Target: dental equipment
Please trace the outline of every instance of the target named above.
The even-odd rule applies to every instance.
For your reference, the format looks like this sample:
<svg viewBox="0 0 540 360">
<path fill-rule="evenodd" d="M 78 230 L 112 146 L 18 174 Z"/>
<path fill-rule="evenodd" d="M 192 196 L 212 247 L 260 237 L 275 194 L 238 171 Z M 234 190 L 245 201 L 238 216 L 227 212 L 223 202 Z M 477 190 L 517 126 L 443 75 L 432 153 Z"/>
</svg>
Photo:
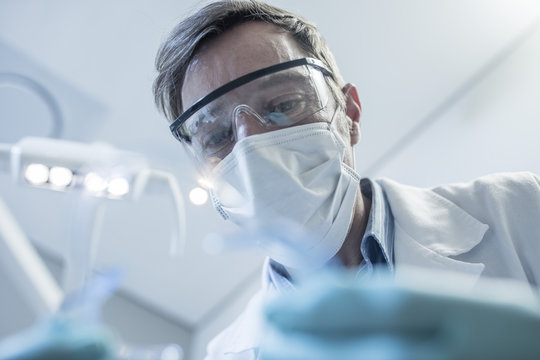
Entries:
<svg viewBox="0 0 540 360">
<path fill-rule="evenodd" d="M 185 219 L 183 197 L 175 177 L 170 173 L 149 168 L 145 159 L 141 155 L 117 149 L 109 145 L 96 143 L 87 144 L 64 140 L 48 138 L 27 137 L 14 144 L 0 144 L 0 171 L 9 171 L 15 182 L 49 190 L 73 192 L 78 195 L 72 225 L 72 240 L 69 245 L 64 282 L 64 291 L 68 293 L 82 287 L 91 273 L 97 241 L 102 207 L 107 200 L 137 200 L 147 188 L 170 191 L 174 208 L 176 223 L 173 229 L 173 239 L 170 250 L 172 255 L 182 252 L 185 240 Z M 4 239 L 6 246 L 13 248 L 15 243 L 21 243 L 20 239 L 8 242 Z M 29 267 L 21 263 L 21 267 L 33 273 L 35 268 Z M 21 262 L 20 257 L 16 257 L 17 262 Z M 11 254 L 15 252 L 4 252 Z"/>
</svg>

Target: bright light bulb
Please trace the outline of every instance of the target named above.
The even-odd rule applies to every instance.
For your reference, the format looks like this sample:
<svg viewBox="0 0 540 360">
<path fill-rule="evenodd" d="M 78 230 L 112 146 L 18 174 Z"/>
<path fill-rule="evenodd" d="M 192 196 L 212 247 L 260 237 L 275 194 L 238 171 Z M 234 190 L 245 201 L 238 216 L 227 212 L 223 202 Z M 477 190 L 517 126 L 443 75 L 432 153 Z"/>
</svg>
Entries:
<svg viewBox="0 0 540 360">
<path fill-rule="evenodd" d="M 110 194 L 114 196 L 121 196 L 125 195 L 129 192 L 130 188 L 129 182 L 124 178 L 115 178 L 110 181 L 110 182 L 107 189 Z"/>
<path fill-rule="evenodd" d="M 51 168 L 49 175 L 49 180 L 52 185 L 60 187 L 65 187 L 72 183 L 73 177 L 73 173 L 70 169 L 63 167 L 56 166 Z"/>
<path fill-rule="evenodd" d="M 196 205 L 203 205 L 208 199 L 208 192 L 203 189 L 199 187 L 195 187 L 190 191 L 189 196 L 191 202 Z"/>
<path fill-rule="evenodd" d="M 95 173 L 90 172 L 85 176 L 84 183 L 85 186 L 89 191 L 97 193 L 101 192 L 106 189 L 107 186 L 107 182 L 99 175 Z"/>
<path fill-rule="evenodd" d="M 35 185 L 41 185 L 46 183 L 48 179 L 49 175 L 49 168 L 42 164 L 32 163 L 34 164 L 29 164 L 26 168 L 24 173 L 24 177 L 30 184 Z"/>
</svg>

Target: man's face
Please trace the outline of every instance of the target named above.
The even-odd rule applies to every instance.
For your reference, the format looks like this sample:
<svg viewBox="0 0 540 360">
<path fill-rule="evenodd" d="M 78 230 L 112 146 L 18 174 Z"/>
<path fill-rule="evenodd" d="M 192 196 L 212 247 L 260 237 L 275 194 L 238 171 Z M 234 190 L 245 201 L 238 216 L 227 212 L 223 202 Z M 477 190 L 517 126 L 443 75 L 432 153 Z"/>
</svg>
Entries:
<svg viewBox="0 0 540 360">
<path fill-rule="evenodd" d="M 219 87 L 245 74 L 273 65 L 308 56 L 290 34 L 277 26 L 261 22 L 249 22 L 237 26 L 209 41 L 202 46 L 188 67 L 182 90 L 182 99 L 185 110 L 199 99 Z M 336 107 L 335 102 L 331 101 L 325 110 L 317 114 L 320 119 L 311 121 L 330 121 Z M 254 123 L 253 130 L 246 126 L 239 134 L 237 140 L 262 131 Z M 342 130 L 348 127 L 337 126 L 345 143 L 349 143 L 349 134 Z M 349 149 L 346 154 L 345 162 L 352 167 L 352 153 Z M 343 122 L 346 118 L 341 112 L 337 118 L 337 122 Z"/>
</svg>

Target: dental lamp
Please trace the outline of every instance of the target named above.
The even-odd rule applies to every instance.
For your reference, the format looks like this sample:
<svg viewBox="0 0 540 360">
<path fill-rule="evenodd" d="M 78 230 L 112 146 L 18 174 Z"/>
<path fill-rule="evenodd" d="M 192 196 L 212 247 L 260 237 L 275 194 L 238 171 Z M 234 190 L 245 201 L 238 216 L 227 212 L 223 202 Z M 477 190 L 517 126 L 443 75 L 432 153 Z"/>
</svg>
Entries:
<svg viewBox="0 0 540 360">
<path fill-rule="evenodd" d="M 27 137 L 14 144 L 0 144 L 0 171 L 9 172 L 15 182 L 39 188 L 74 193 L 77 197 L 73 217 L 71 234 L 64 278 L 64 291 L 68 293 L 80 288 L 85 284 L 92 269 L 103 207 L 107 201 L 137 200 L 146 189 L 170 191 L 176 218 L 170 252 L 174 255 L 182 252 L 185 238 L 185 219 L 183 198 L 175 177 L 170 173 L 149 168 L 145 158 L 136 153 L 120 150 L 108 145 L 100 143 L 87 144 L 64 140 L 48 138 Z M 14 222 L 14 218 L 2 216 L 9 211 L 0 201 L 0 244 L 5 248 L 0 257 L 4 263 L 9 261 L 13 274 L 21 271 L 26 275 L 26 279 L 18 278 L 20 285 L 27 288 L 25 292 L 41 314 L 46 309 L 53 312 L 58 304 L 61 292 L 48 275 L 44 280 L 40 274 L 46 269 L 19 227 Z M 43 284 L 49 289 L 37 288 L 37 283 Z M 39 294 L 38 299 L 32 298 L 30 294 Z"/>
<path fill-rule="evenodd" d="M 128 197 L 137 198 L 142 190 L 147 179 L 147 167 L 143 158 L 136 154 L 119 150 L 105 144 L 86 144 L 63 140 L 48 138 L 26 137 L 11 147 L 11 173 L 14 180 L 19 183 L 23 183 L 37 187 L 60 191 L 80 191 L 90 196 L 120 199 Z"/>
</svg>

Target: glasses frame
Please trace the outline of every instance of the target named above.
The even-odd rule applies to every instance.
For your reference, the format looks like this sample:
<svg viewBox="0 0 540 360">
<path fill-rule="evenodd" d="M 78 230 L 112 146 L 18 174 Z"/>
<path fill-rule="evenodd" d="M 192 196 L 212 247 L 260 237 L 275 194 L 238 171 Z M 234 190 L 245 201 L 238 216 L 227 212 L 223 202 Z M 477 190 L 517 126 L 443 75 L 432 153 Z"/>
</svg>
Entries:
<svg viewBox="0 0 540 360">
<path fill-rule="evenodd" d="M 180 128 L 192 115 L 205 106 L 216 99 L 232 90 L 261 77 L 290 68 L 306 65 L 313 67 L 323 73 L 323 75 L 328 76 L 334 79 L 332 72 L 328 70 L 322 61 L 314 58 L 307 57 L 293 60 L 277 64 L 261 69 L 252 72 L 235 79 L 219 87 L 198 100 L 171 123 L 169 128 L 174 137 L 181 142 L 189 144 L 191 141 L 180 133 Z"/>
</svg>

